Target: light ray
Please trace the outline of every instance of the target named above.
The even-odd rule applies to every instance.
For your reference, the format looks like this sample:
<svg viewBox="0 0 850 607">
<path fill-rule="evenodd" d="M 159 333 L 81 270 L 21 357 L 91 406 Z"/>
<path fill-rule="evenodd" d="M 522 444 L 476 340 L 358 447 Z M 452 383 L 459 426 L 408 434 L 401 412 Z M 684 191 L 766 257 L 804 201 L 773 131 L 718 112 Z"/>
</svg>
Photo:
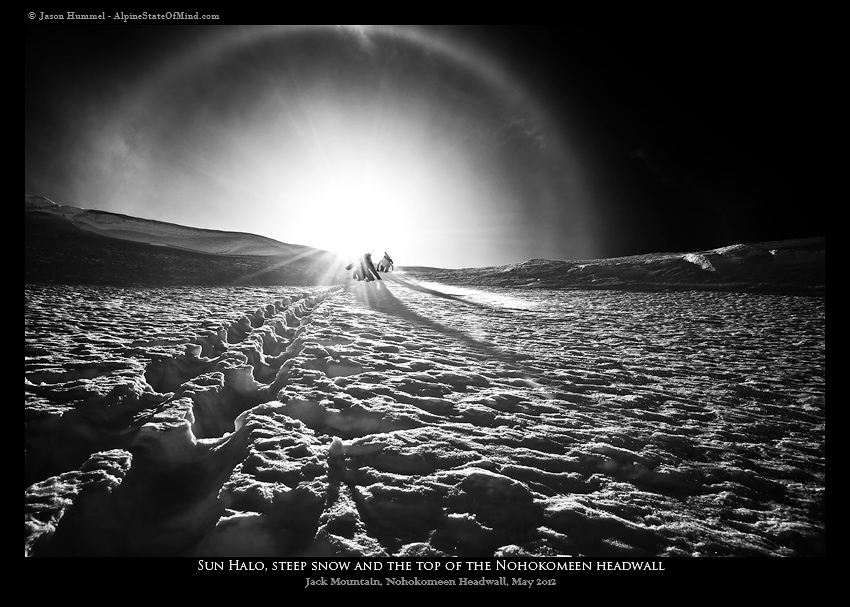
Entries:
<svg viewBox="0 0 850 607">
<path fill-rule="evenodd" d="M 119 212 L 195 226 L 252 232 L 285 242 L 341 252 L 387 249 L 410 265 L 458 266 L 452 259 L 467 259 L 466 265 L 517 261 L 501 249 L 518 240 L 501 237 L 515 230 L 525 204 L 555 208 L 567 193 L 564 184 L 572 153 L 557 133 L 548 130 L 545 150 L 537 139 L 550 120 L 544 107 L 525 91 L 520 80 L 485 53 L 447 33 L 402 26 L 353 26 L 320 28 L 305 26 L 219 28 L 176 54 L 148 77 L 108 119 L 117 125 L 137 121 L 147 132 L 145 141 L 122 141 L 125 150 L 112 172 L 117 176 L 91 199 L 94 207 L 114 208 L 120 192 Z M 527 165 L 550 171 L 537 181 L 522 168 Z M 233 85 L 215 79 L 224 72 Z M 180 148 L 171 148 L 175 135 L 180 137 Z M 170 109 L 161 115 L 151 109 L 164 106 Z M 524 138 L 523 146 L 512 147 L 516 137 Z M 205 94 L 189 97 L 194 87 Z M 96 149 L 114 149 L 115 145 L 97 145 Z M 520 153 L 532 154 L 517 162 Z"/>
</svg>

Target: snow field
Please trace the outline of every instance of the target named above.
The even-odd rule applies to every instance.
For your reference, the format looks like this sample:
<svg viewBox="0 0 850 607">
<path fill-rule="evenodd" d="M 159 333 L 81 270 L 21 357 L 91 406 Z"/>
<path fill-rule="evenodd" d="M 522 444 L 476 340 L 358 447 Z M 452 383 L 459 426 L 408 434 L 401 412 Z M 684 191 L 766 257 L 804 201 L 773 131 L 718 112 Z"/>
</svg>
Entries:
<svg viewBox="0 0 850 607">
<path fill-rule="evenodd" d="M 311 290 L 234 289 L 226 293 L 211 289 L 164 293 L 95 290 L 80 298 L 95 303 L 87 317 L 68 293 L 29 289 L 27 352 L 27 553 L 235 556 L 566 554 L 580 556 L 816 554 L 823 547 L 824 456 L 823 299 L 718 293 L 637 293 L 418 288 L 408 279 Z M 56 435 L 65 437 L 61 451 L 50 451 Z M 233 320 L 238 307 L 253 309 Z"/>
</svg>

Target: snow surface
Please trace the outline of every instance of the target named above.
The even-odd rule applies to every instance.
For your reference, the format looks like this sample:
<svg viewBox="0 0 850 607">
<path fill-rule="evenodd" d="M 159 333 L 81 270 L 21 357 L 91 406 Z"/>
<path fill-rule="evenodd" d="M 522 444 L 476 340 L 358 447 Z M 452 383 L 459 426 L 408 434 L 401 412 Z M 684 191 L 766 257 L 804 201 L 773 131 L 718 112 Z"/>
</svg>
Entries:
<svg viewBox="0 0 850 607">
<path fill-rule="evenodd" d="M 202 229 L 124 215 L 57 204 L 48 198 L 28 195 L 25 199 L 25 210 L 30 213 L 39 213 L 62 219 L 81 230 L 107 237 L 216 255 L 253 255 L 260 256 L 289 255 L 299 252 L 305 254 L 315 250 L 305 246 L 285 244 L 265 237 L 245 233 Z"/>
<path fill-rule="evenodd" d="M 327 266 L 330 258 L 247 234 L 217 233 L 68 207 L 28 195 L 26 202 L 25 356 L 25 556 L 584 556 L 611 557 L 708 556 L 812 556 L 825 554 L 825 247 L 822 239 L 732 245 L 714 250 L 579 261 L 532 260 L 500 267 L 457 270 L 404 267 L 378 282 L 359 283 Z"/>
<path fill-rule="evenodd" d="M 110 213 L 59 205 L 43 197 L 25 195 L 25 283 L 96 284 L 119 286 L 217 286 L 320 285 L 341 284 L 350 274 L 343 269 L 348 260 L 333 253 L 243 233 L 204 230 Z M 406 268 L 424 279 L 461 288 L 467 285 L 561 289 L 617 289 L 640 290 L 699 289 L 790 294 L 824 295 L 825 291 L 825 238 L 811 238 L 773 242 L 740 244 L 699 252 L 663 252 L 625 257 L 577 261 L 531 260 L 502 266 L 453 270 L 434 268 Z"/>
<path fill-rule="evenodd" d="M 374 282 L 310 288 L 132 288 L 26 285 L 25 414 L 26 418 L 25 555 L 359 556 L 708 556 L 824 555 L 825 538 L 825 300 L 820 297 L 704 291 L 641 292 L 440 285 L 411 270 Z"/>
</svg>

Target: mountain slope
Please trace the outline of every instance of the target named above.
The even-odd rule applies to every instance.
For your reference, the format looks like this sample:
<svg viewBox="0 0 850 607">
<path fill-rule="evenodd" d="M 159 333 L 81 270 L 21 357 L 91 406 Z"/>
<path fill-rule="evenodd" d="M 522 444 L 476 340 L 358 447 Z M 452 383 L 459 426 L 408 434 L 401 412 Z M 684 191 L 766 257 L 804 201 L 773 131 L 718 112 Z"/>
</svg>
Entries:
<svg viewBox="0 0 850 607">
<path fill-rule="evenodd" d="M 345 282 L 348 276 L 336 254 L 304 246 L 287 244 L 250 234 L 199 229 L 121 215 L 58 205 L 43 197 L 25 196 L 25 283 L 96 284 L 127 286 L 319 285 Z M 619 289 L 642 290 L 690 289 L 799 294 L 821 296 L 825 294 L 825 237 L 770 242 L 739 244 L 700 252 L 668 252 L 584 261 L 558 261 L 537 259 L 496 267 L 453 269 L 403 267 L 408 277 L 447 284 L 560 289 Z"/>
<path fill-rule="evenodd" d="M 741 244 L 700 252 L 668 252 L 593 260 L 573 261 L 557 261 L 537 259 L 498 267 L 469 269 L 405 268 L 409 273 L 419 279 L 457 285 L 473 284 L 506 287 L 524 287 L 558 289 L 622 289 L 645 290 L 688 289 L 819 295 L 825 294 L 825 237 L 758 243 Z"/>
<path fill-rule="evenodd" d="M 98 211 L 58 205 L 45 198 L 25 196 L 25 282 L 80 284 L 139 285 L 153 286 L 315 284 L 325 283 L 339 278 L 337 261 L 332 253 L 303 246 L 286 244 L 251 234 L 204 230 Z"/>
</svg>

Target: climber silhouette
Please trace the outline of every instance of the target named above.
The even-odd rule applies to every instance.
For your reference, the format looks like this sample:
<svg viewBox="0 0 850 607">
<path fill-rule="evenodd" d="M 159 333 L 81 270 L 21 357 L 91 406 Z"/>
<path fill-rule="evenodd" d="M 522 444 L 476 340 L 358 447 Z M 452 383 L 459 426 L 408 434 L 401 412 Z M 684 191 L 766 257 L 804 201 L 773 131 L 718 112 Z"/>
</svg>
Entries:
<svg viewBox="0 0 850 607">
<path fill-rule="evenodd" d="M 368 281 L 381 280 L 381 278 L 372 262 L 371 253 L 366 253 L 354 262 L 349 264 L 344 268 L 347 270 L 354 270 L 352 277 L 359 281 Z"/>
</svg>

